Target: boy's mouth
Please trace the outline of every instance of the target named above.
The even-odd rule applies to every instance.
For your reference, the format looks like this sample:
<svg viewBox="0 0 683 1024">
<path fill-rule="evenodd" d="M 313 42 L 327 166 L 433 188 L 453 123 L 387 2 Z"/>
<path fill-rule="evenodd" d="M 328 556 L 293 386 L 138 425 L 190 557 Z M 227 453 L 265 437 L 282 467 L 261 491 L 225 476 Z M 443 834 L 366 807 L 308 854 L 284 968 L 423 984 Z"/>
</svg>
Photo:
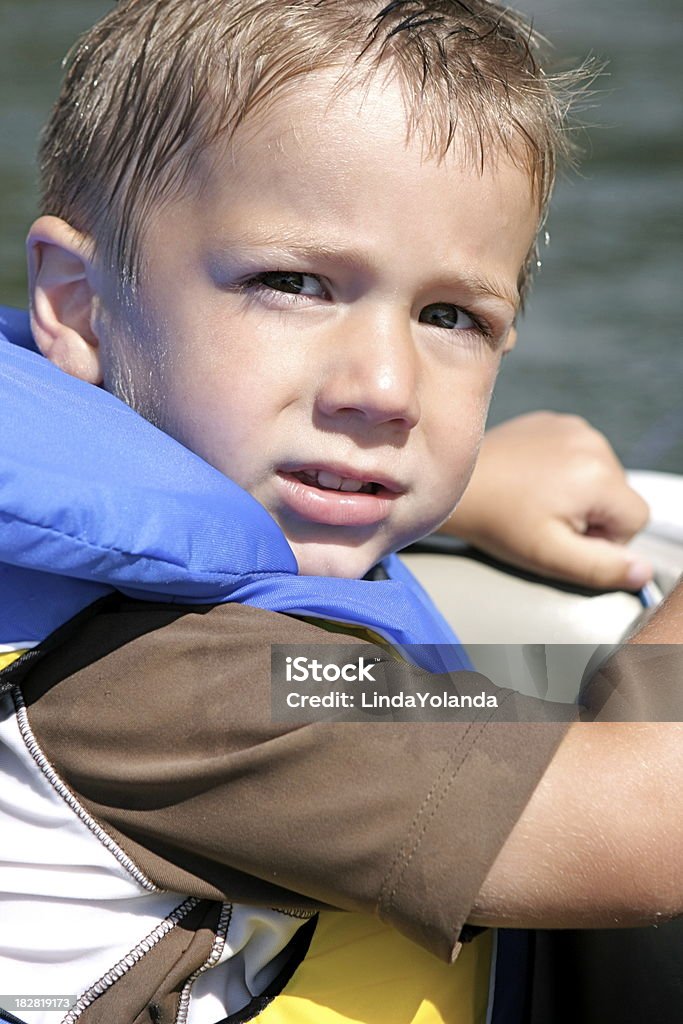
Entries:
<svg viewBox="0 0 683 1024">
<path fill-rule="evenodd" d="M 332 526 L 375 526 L 386 519 L 392 508 L 393 502 L 406 492 L 401 486 L 388 478 L 372 479 L 369 473 L 357 476 L 353 475 L 353 469 L 334 466 L 323 469 L 309 466 L 305 468 L 292 466 L 280 469 L 277 474 L 279 492 L 284 507 L 305 521 Z"/>
</svg>

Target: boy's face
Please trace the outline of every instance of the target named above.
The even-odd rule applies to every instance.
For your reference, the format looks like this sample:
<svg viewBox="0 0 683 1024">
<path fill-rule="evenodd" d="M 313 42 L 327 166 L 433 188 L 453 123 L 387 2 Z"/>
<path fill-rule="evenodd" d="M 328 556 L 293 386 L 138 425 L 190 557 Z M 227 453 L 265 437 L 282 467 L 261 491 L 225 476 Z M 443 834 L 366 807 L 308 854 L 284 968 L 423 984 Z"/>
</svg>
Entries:
<svg viewBox="0 0 683 1024">
<path fill-rule="evenodd" d="M 280 524 L 305 574 L 359 577 L 386 554 L 431 531 L 450 513 L 469 479 L 483 430 L 491 391 L 515 312 L 518 273 L 534 237 L 537 217 L 528 176 L 501 156 L 481 173 L 466 162 L 458 142 L 441 163 L 423 154 L 420 136 L 406 142 L 406 121 L 399 86 L 375 79 L 367 90 L 353 89 L 331 101 L 331 77 L 320 74 L 300 81 L 264 115 L 246 119 L 227 155 L 215 155 L 201 191 L 162 210 L 149 226 L 143 245 L 150 276 L 144 290 L 145 315 L 131 327 L 153 351 L 166 350 L 151 369 L 160 396 L 153 414 L 159 426 L 253 494 Z"/>
</svg>

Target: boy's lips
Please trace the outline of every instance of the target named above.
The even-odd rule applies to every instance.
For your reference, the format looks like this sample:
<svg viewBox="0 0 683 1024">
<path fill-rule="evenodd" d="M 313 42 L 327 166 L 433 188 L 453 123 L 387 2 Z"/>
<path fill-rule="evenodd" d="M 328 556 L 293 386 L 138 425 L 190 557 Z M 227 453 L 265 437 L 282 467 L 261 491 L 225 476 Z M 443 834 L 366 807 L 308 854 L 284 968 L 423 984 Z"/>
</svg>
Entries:
<svg viewBox="0 0 683 1024">
<path fill-rule="evenodd" d="M 405 491 L 399 483 L 381 474 L 359 473 L 350 468 L 336 465 L 289 467 L 281 469 L 276 473 L 281 497 L 288 508 L 299 516 L 311 522 L 336 526 L 372 526 L 388 517 L 392 503 Z"/>
</svg>

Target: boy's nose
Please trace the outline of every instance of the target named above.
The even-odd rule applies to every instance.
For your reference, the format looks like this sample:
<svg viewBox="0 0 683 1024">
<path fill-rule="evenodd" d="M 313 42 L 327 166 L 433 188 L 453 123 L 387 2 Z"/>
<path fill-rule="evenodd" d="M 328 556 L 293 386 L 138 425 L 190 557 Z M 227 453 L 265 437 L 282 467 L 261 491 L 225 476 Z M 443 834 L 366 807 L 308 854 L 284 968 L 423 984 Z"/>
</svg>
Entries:
<svg viewBox="0 0 683 1024">
<path fill-rule="evenodd" d="M 408 317 L 381 316 L 360 324 L 347 323 L 340 336 L 332 343 L 317 397 L 317 409 L 324 417 L 335 418 L 349 416 L 367 424 L 395 423 L 397 427 L 407 430 L 415 426 L 421 417 L 418 390 L 418 358 Z"/>
</svg>

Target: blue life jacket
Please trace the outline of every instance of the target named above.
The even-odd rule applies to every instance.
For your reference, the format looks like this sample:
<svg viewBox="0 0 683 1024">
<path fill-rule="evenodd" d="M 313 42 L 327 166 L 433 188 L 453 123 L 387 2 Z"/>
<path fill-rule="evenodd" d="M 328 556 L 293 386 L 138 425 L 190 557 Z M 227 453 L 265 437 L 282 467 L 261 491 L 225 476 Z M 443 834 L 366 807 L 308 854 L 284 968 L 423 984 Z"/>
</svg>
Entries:
<svg viewBox="0 0 683 1024">
<path fill-rule="evenodd" d="M 283 533 L 267 511 L 240 487 L 108 393 L 65 374 L 36 352 L 26 312 L 0 308 L 0 643 L 35 644 L 90 603 L 114 589 L 141 600 L 190 603 L 240 602 L 273 611 L 366 626 L 402 649 L 407 644 L 436 645 L 419 653 L 422 666 L 434 671 L 471 667 L 453 632 L 421 587 L 395 555 L 382 562 L 389 579 L 372 581 L 299 576 L 296 561 Z"/>
</svg>

